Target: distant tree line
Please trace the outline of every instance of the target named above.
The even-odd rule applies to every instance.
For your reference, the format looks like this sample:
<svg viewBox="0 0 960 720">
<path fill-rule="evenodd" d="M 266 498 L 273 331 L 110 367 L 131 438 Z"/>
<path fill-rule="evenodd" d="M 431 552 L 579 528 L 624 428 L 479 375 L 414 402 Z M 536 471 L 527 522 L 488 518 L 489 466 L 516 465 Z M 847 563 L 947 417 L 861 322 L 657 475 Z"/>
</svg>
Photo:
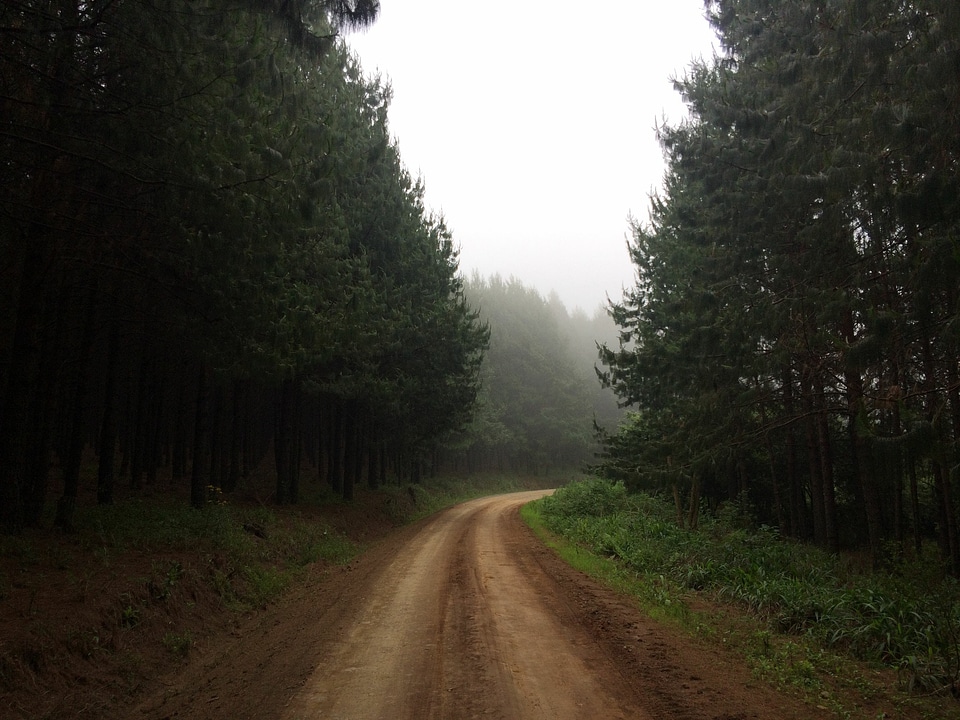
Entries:
<svg viewBox="0 0 960 720">
<path fill-rule="evenodd" d="M 313 465 L 321 479 L 349 499 L 358 481 L 376 485 L 391 476 L 413 477 L 442 435 L 470 419 L 487 331 L 464 301 L 455 248 L 443 220 L 424 210 L 422 185 L 408 176 L 388 131 L 389 87 L 364 75 L 337 32 L 374 21 L 378 2 L 159 0 L 16 0 L 0 5 L 0 519 L 8 529 L 39 523 L 54 480 L 62 490 L 55 522 L 69 528 L 78 495 L 83 453 L 96 453 L 96 497 L 109 504 L 120 481 L 135 488 L 154 482 L 160 469 L 189 485 L 193 505 L 203 505 L 208 485 L 232 491 L 246 472 L 274 453 L 277 503 L 298 501 L 301 467 Z"/>
<path fill-rule="evenodd" d="M 609 442 L 603 471 L 634 486 L 672 491 L 686 520 L 694 522 L 700 503 L 739 500 L 782 532 L 830 548 L 868 546 L 878 562 L 890 551 L 921 550 L 924 538 L 935 537 L 950 570 L 960 573 L 960 115 L 960 4 L 935 0 L 883 0 L 789 3 L 767 0 L 712 0 L 705 5 L 721 46 L 716 58 L 695 62 L 675 86 L 687 102 L 691 119 L 658 132 L 668 165 L 664 189 L 652 200 L 650 223 L 634 224 L 631 251 L 639 281 L 612 310 L 626 344 L 605 349 L 606 381 L 634 411 Z"/>
<path fill-rule="evenodd" d="M 497 274 L 487 279 L 474 274 L 464 286 L 470 306 L 475 307 L 491 331 L 490 344 L 481 369 L 481 387 L 474 419 L 461 431 L 453 434 L 444 446 L 443 465 L 458 470 L 548 475 L 552 472 L 578 470 L 595 461 L 598 449 L 594 424 L 614 427 L 620 415 L 614 394 L 598 384 L 596 374 L 597 342 L 616 336 L 616 327 L 604 311 L 589 317 L 580 309 L 571 315 L 555 292 L 548 299 L 516 278 L 505 280 Z"/>
</svg>

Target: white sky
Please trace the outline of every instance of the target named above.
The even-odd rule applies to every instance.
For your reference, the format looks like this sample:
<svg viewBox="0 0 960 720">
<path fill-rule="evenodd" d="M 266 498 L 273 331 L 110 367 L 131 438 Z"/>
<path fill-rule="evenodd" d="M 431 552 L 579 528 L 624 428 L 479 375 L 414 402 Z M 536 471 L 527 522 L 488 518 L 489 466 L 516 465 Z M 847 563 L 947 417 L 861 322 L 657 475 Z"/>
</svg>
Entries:
<svg viewBox="0 0 960 720">
<path fill-rule="evenodd" d="M 703 17 L 703 0 L 607 0 L 601 3 L 538 0 L 491 4 L 445 0 L 382 0 L 380 19 L 370 30 L 346 37 L 368 74 L 381 73 L 394 87 L 389 123 L 409 171 L 424 178 L 427 206 L 443 214 L 459 248 L 462 274 L 514 276 L 547 296 L 554 289 L 570 310 L 579 307 L 591 313 L 609 297 L 620 300 L 623 286 L 632 287 L 634 275 L 626 248 L 629 214 L 646 220 L 649 194 L 662 181 L 663 163 L 653 127 L 665 118 L 673 124 L 684 116 L 684 107 L 668 78 L 683 74 L 692 58 L 711 56 L 715 38 Z"/>
</svg>

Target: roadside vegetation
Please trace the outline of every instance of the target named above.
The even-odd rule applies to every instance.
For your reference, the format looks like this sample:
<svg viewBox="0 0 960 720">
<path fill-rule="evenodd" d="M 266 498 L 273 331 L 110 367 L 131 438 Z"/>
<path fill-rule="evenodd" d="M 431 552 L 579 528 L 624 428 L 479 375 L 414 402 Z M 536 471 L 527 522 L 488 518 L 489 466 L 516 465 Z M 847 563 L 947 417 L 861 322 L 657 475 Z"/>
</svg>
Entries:
<svg viewBox="0 0 960 720">
<path fill-rule="evenodd" d="M 935 547 L 916 557 L 876 570 L 855 554 L 835 555 L 783 537 L 772 527 L 754 524 L 749 515 L 733 508 L 703 513 L 698 530 L 683 529 L 678 522 L 672 502 L 644 493 L 628 493 L 622 484 L 594 479 L 570 485 L 523 509 L 527 521 L 554 543 L 569 562 L 635 595 L 651 616 L 682 625 L 692 633 L 742 652 L 757 676 L 786 688 L 798 688 L 819 704 L 835 709 L 839 717 L 866 717 L 851 706 L 851 693 L 868 705 L 883 696 L 901 708 L 918 707 L 923 717 L 960 717 L 956 697 L 960 679 L 960 595 L 957 580 L 947 574 Z"/>
<path fill-rule="evenodd" d="M 289 594 L 308 590 L 349 569 L 358 554 L 396 528 L 461 501 L 482 495 L 533 487 L 541 479 L 513 476 L 435 477 L 416 485 L 392 485 L 372 492 L 359 487 L 354 501 L 345 501 L 325 483 L 307 483 L 300 506 L 278 507 L 258 499 L 258 488 L 268 497 L 272 476 L 268 473 L 257 486 L 250 479 L 243 493 L 227 495 L 208 487 L 209 502 L 199 510 L 185 502 L 185 489 L 153 488 L 148 495 L 135 491 L 111 505 L 85 504 L 77 513 L 74 533 L 61 533 L 38 529 L 0 537 L 0 704 L 5 718 L 124 717 L 133 701 L 167 671 L 204 654 L 225 637 L 242 632 L 244 621 Z M 50 506 L 44 521 L 51 523 L 56 509 Z"/>
<path fill-rule="evenodd" d="M 833 552 L 866 550 L 879 568 L 906 545 L 915 554 L 934 538 L 953 575 L 960 578 L 960 522 L 957 467 L 960 460 L 960 261 L 957 239 L 960 228 L 960 131 L 958 54 L 960 19 L 956 3 L 843 0 L 827 3 L 778 3 L 749 0 L 708 0 L 705 14 L 718 35 L 716 54 L 693 62 L 675 86 L 687 104 L 688 118 L 657 130 L 667 166 L 662 189 L 649 201 L 649 220 L 634 222 L 629 247 L 638 283 L 610 308 L 621 336 L 602 350 L 602 376 L 629 410 L 626 420 L 609 436 L 600 473 L 635 489 L 668 491 L 694 526 L 702 497 L 712 506 L 748 497 L 754 516 L 786 535 Z"/>
</svg>

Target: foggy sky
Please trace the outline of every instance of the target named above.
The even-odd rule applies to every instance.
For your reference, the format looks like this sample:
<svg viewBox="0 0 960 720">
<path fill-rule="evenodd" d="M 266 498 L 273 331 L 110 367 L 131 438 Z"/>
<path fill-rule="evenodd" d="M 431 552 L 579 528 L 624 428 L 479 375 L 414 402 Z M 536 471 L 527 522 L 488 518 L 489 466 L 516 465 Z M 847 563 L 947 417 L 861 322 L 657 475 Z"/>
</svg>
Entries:
<svg viewBox="0 0 960 720">
<path fill-rule="evenodd" d="M 664 166 L 653 128 L 665 119 L 674 124 L 684 117 L 683 103 L 669 81 L 671 76 L 682 75 L 693 57 L 711 57 L 715 37 L 703 17 L 702 0 L 615 0 L 598 5 L 540 0 L 514 4 L 462 3 L 437 0 L 383 0 L 380 18 L 373 28 L 346 38 L 368 74 L 382 74 L 394 88 L 389 124 L 409 171 L 425 179 L 427 206 L 443 214 L 460 248 L 461 272 L 514 276 L 546 295 L 555 290 L 570 310 L 578 306 L 591 314 L 609 296 L 618 301 L 623 286 L 633 286 L 633 269 L 626 250 L 629 216 L 646 219 L 649 193 L 660 183 Z"/>
</svg>

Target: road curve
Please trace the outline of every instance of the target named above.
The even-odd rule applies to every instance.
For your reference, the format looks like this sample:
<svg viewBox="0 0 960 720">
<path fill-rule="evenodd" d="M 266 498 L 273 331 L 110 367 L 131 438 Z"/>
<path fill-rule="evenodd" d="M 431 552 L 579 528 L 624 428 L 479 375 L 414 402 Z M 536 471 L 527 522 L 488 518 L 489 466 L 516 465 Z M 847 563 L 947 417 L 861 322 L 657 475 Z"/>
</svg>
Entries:
<svg viewBox="0 0 960 720">
<path fill-rule="evenodd" d="M 375 720 L 500 718 L 504 720 L 565 719 L 614 720 L 809 720 L 834 716 L 824 707 L 813 707 L 755 681 L 747 667 L 718 646 L 701 643 L 642 614 L 634 602 L 571 568 L 535 538 L 519 517 L 518 506 L 543 495 L 543 491 L 490 497 L 461 504 L 392 533 L 347 566 L 336 570 L 320 569 L 267 610 L 238 623 L 231 635 L 205 645 L 188 667 L 157 681 L 157 689 L 127 716 L 139 720 Z"/>
<path fill-rule="evenodd" d="M 617 681 L 620 671 L 582 626 L 570 622 L 563 601 L 549 592 L 550 581 L 528 552 L 529 535 L 520 538 L 511 524 L 519 506 L 546 493 L 537 491 L 484 498 L 464 503 L 442 514 L 404 545 L 372 585 L 356 614 L 356 621 L 334 641 L 326 658 L 288 705 L 284 719 L 391 720 L 470 717 L 552 719 L 647 718 L 630 689 Z"/>
</svg>

